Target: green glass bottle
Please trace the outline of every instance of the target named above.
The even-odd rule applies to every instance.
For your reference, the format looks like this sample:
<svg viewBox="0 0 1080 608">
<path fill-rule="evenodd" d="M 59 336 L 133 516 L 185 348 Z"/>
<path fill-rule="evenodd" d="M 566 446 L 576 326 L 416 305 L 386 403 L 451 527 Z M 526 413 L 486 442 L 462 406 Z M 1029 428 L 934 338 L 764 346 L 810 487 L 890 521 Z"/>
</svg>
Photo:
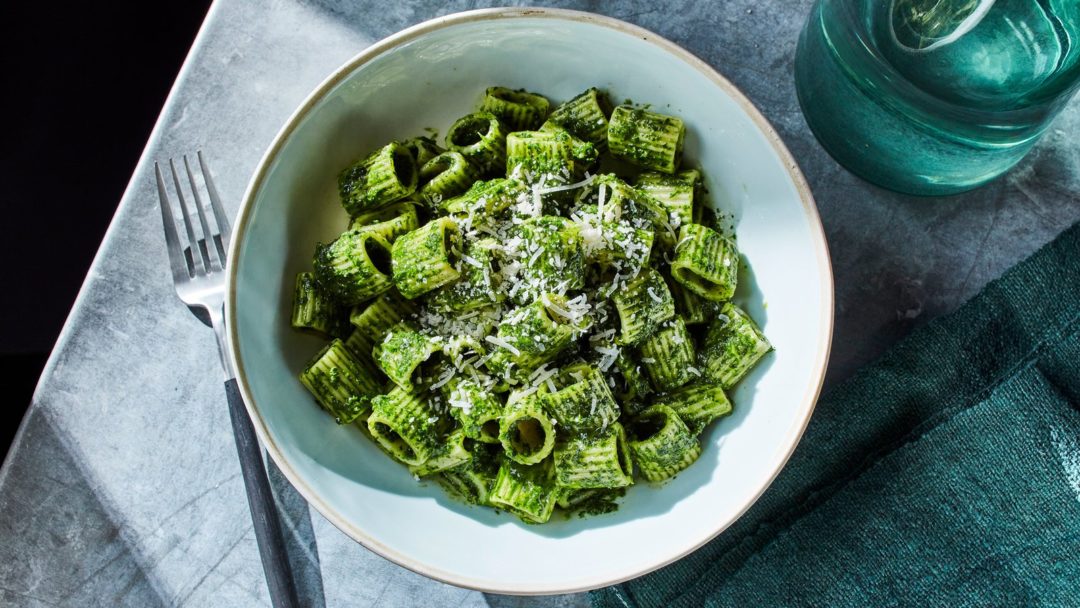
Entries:
<svg viewBox="0 0 1080 608">
<path fill-rule="evenodd" d="M 1000 175 L 1020 161 L 1080 86 L 1080 0 L 817 0 L 800 38 L 795 63 L 797 92 L 806 120 L 821 143 L 838 162 L 864 179 L 893 190 L 918 195 L 945 195 L 972 189 Z"/>
</svg>

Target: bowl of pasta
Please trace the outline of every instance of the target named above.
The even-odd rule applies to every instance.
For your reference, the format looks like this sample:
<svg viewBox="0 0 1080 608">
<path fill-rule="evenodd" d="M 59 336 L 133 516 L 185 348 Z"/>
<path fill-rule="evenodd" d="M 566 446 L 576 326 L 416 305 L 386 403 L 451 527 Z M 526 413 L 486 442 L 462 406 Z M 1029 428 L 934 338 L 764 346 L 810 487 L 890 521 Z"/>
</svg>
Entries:
<svg viewBox="0 0 1080 608">
<path fill-rule="evenodd" d="M 672 562 L 718 535 L 753 504 L 779 472 L 801 438 L 822 384 L 831 341 L 833 290 L 827 247 L 812 196 L 793 158 L 764 118 L 737 89 L 705 63 L 651 32 L 604 16 L 555 9 L 490 9 L 446 16 L 412 27 L 366 49 L 327 78 L 292 115 L 265 154 L 247 189 L 232 242 L 226 310 L 231 354 L 247 409 L 269 454 L 300 494 L 328 520 L 364 546 L 411 570 L 455 585 L 499 593 L 544 594 L 588 590 L 632 578 Z"/>
</svg>

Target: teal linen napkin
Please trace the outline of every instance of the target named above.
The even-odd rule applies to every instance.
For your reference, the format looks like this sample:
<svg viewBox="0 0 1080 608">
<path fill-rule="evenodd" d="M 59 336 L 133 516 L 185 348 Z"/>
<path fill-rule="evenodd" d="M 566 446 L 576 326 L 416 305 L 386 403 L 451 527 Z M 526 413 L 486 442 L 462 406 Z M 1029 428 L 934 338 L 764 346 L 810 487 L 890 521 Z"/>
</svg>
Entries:
<svg viewBox="0 0 1080 608">
<path fill-rule="evenodd" d="M 985 289 L 955 313 L 929 323 L 821 399 L 801 443 L 783 472 L 750 511 L 712 542 L 691 555 L 650 575 L 592 593 L 594 607 L 810 606 L 1080 606 L 1080 227 L 1079 223 Z"/>
</svg>

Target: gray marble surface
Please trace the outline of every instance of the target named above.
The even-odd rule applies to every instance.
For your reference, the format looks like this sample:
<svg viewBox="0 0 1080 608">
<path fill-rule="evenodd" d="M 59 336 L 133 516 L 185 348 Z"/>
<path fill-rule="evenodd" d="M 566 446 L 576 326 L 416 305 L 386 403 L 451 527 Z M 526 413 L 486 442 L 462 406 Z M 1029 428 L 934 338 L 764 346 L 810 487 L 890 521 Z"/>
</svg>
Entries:
<svg viewBox="0 0 1080 608">
<path fill-rule="evenodd" d="M 229 213 L 235 213 L 248 178 L 276 131 L 306 94 L 339 64 L 380 38 L 430 17 L 480 6 L 473 2 L 289 0 L 219 0 L 213 7 L 168 100 L 40 382 L 25 422 L 0 476 L 0 604 L 24 606 L 269 606 L 239 475 L 212 334 L 194 320 L 172 294 L 152 177 L 153 162 L 202 148 L 209 156 Z M 974 193 L 938 200 L 914 199 L 876 189 L 845 172 L 822 151 L 805 126 L 796 101 L 791 74 L 795 41 L 811 0 L 734 0 L 712 3 L 642 0 L 615 3 L 563 1 L 550 4 L 607 14 L 649 28 L 689 49 L 724 73 L 760 107 L 798 159 L 815 193 L 830 244 L 837 288 L 836 330 L 827 383 L 836 383 L 923 322 L 952 310 L 993 279 L 1080 218 L 1080 101 L 1074 100 L 1033 153 L 1007 176 Z M 587 597 L 515 598 L 479 594 L 434 582 L 384 561 L 348 539 L 316 514 L 273 469 L 272 482 L 283 506 L 295 568 L 309 606 L 585 606 Z"/>
</svg>

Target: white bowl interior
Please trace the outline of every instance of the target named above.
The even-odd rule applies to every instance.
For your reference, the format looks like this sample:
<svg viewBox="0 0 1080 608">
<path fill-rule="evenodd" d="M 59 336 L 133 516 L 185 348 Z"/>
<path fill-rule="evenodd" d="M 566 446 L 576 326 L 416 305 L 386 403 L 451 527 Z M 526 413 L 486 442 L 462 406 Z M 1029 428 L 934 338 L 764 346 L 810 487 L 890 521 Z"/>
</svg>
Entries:
<svg viewBox="0 0 1080 608">
<path fill-rule="evenodd" d="M 501 592 L 546 593 L 594 588 L 648 571 L 688 552 L 734 521 L 764 489 L 791 452 L 808 419 L 823 374 L 831 329 L 831 276 L 821 228 L 807 192 L 804 199 L 780 152 L 727 84 L 713 79 L 666 43 L 616 21 L 564 16 L 456 19 L 403 36 L 405 41 L 349 68 L 341 79 L 332 80 L 280 141 L 253 182 L 238 231 L 229 310 L 235 356 L 257 427 L 282 470 L 320 512 L 366 546 L 414 570 L 456 584 Z M 453 120 L 473 109 L 485 87 L 495 84 L 538 91 L 558 103 L 593 85 L 607 90 L 616 102 L 629 98 L 683 118 L 688 127 L 684 158 L 703 169 L 713 206 L 735 217 L 739 246 L 750 271 L 742 273 L 736 299 L 759 323 L 776 348 L 732 394 L 736 413 L 706 430 L 701 460 L 662 487 L 634 486 L 616 513 L 586 518 L 556 519 L 543 526 L 527 526 L 508 515 L 454 501 L 436 483 L 419 483 L 351 426 L 339 426 L 317 407 L 295 377 L 322 342 L 289 329 L 289 318 L 295 273 L 309 269 L 315 242 L 333 240 L 347 220 L 336 196 L 336 174 L 350 162 L 390 140 L 423 134 L 426 127 L 444 133 Z"/>
</svg>

